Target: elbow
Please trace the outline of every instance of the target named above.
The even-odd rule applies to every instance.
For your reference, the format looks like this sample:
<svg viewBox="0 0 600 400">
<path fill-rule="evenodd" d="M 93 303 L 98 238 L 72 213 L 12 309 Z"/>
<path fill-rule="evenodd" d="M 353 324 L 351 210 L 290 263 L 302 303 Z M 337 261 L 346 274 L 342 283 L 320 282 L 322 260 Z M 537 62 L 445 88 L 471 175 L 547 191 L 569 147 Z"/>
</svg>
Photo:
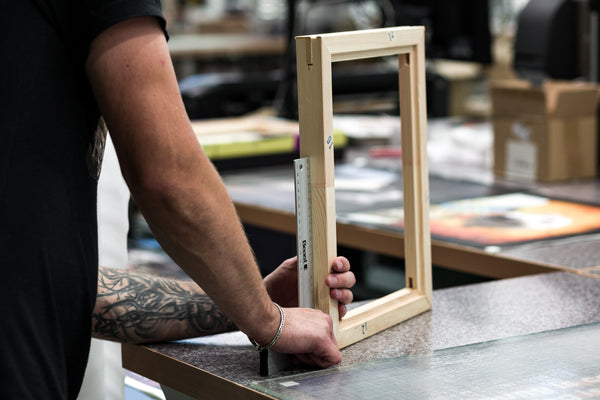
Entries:
<svg viewBox="0 0 600 400">
<path fill-rule="evenodd" d="M 123 170 L 123 175 L 133 198 L 136 204 L 143 212 L 148 208 L 170 208 L 170 205 L 177 201 L 177 197 L 180 196 L 183 190 L 181 187 L 182 182 L 180 176 L 167 168 L 157 166 L 155 167 L 146 167 L 140 171 Z"/>
</svg>

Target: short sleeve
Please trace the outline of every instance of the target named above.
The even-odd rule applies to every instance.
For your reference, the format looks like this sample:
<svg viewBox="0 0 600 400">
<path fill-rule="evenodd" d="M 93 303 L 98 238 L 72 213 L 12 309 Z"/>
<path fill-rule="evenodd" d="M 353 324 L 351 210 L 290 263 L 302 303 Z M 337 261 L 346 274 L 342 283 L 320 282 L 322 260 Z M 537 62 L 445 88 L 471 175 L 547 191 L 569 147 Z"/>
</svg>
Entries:
<svg viewBox="0 0 600 400">
<path fill-rule="evenodd" d="M 166 30 L 166 22 L 163 15 L 160 0 L 87 0 L 87 18 L 88 22 L 87 27 L 90 41 L 97 37 L 103 31 L 116 24 L 131 18 L 146 16 L 153 16 L 157 18 L 168 40 L 168 34 Z"/>
</svg>

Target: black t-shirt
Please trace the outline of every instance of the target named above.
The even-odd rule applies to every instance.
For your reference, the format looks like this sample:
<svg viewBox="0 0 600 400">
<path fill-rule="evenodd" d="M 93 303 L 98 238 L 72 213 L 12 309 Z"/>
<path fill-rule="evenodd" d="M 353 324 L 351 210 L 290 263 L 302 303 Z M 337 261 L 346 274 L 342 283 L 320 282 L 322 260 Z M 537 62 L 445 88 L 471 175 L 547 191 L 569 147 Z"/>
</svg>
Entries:
<svg viewBox="0 0 600 400">
<path fill-rule="evenodd" d="M 3 3 L 0 19 L 2 30 L 0 37 L 0 95 L 2 99 L 0 112 L 0 399 L 68 399 L 77 397 L 87 360 L 91 331 L 91 312 L 95 301 L 97 286 L 96 184 L 99 165 L 98 155 L 102 154 L 102 135 L 95 134 L 100 115 L 85 75 L 85 63 L 91 41 L 102 31 L 116 23 L 135 16 L 157 16 L 163 24 L 159 0 L 16 0 Z"/>
</svg>

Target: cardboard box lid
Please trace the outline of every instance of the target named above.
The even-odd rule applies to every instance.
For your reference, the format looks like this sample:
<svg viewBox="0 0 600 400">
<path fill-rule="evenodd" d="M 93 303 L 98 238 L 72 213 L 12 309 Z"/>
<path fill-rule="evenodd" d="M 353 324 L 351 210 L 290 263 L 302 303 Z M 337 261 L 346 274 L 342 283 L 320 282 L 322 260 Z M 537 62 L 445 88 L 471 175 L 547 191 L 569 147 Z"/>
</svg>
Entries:
<svg viewBox="0 0 600 400">
<path fill-rule="evenodd" d="M 594 115 L 597 109 L 600 91 L 599 86 L 593 83 L 564 81 L 546 81 L 540 87 L 535 87 L 527 81 L 519 80 L 493 82 L 490 86 L 492 105 L 492 112 L 494 117 L 512 117 L 518 115 L 537 115 L 555 117 L 569 117 Z"/>
</svg>

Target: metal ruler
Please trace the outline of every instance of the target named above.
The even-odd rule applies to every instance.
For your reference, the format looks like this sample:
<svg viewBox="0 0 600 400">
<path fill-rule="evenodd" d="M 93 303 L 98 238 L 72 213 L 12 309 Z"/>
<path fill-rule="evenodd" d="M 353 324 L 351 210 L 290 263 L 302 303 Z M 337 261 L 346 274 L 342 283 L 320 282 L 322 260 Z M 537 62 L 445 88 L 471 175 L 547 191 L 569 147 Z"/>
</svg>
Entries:
<svg viewBox="0 0 600 400">
<path fill-rule="evenodd" d="M 312 213 L 310 199 L 311 199 L 309 158 L 306 157 L 294 160 L 295 180 L 295 196 L 297 231 L 298 277 L 298 296 L 299 306 L 305 308 L 314 308 L 313 258 L 312 235 Z M 293 364 L 291 355 L 268 350 L 261 353 L 260 360 L 260 372 L 261 376 L 267 376 L 275 374 L 285 369 L 289 369 Z"/>
<path fill-rule="evenodd" d="M 295 180 L 295 196 L 297 235 L 298 273 L 298 281 L 299 307 L 314 308 L 313 254 L 312 231 L 312 221 L 310 177 L 310 165 L 308 156 L 294 160 Z"/>
</svg>

